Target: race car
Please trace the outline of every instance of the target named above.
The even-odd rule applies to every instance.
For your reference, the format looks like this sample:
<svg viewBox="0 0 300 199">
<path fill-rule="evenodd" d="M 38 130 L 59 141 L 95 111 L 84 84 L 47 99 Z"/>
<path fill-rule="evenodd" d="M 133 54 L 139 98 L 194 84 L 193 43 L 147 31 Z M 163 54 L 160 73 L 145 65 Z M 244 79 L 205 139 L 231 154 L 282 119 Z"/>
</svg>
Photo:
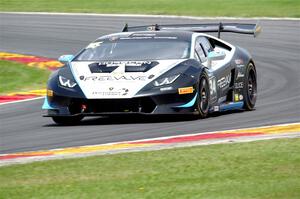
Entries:
<svg viewBox="0 0 300 199">
<path fill-rule="evenodd" d="M 262 27 L 258 24 L 222 23 L 213 23 L 211 24 L 195 24 L 151 25 L 130 27 L 126 24 L 122 32 L 103 36 L 94 41 L 88 45 L 76 55 L 63 55 L 58 59 L 65 65 L 52 73 L 48 81 L 47 93 L 42 109 L 46 110 L 45 117 L 51 117 L 56 124 L 76 124 L 86 116 L 95 116 L 129 114 L 160 115 L 177 114 L 192 114 L 204 119 L 209 113 L 240 109 L 253 110 L 257 99 L 257 82 L 256 67 L 253 59 L 247 50 L 229 43 L 220 39 L 221 32 L 227 32 L 258 35 Z M 207 32 L 218 32 L 218 37 L 210 36 Z"/>
</svg>

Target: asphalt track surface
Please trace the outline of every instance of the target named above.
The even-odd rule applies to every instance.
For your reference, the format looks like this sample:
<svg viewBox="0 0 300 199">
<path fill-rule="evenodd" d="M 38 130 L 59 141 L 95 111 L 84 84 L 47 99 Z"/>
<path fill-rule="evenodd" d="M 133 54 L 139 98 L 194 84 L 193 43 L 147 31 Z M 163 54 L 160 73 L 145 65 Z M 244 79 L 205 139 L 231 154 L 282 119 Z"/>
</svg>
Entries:
<svg viewBox="0 0 300 199">
<path fill-rule="evenodd" d="M 286 123 L 300 122 L 300 21 L 277 21 L 262 20 L 263 33 L 257 38 L 248 35 L 228 34 L 223 34 L 222 38 L 234 44 L 247 48 L 253 56 L 257 67 L 258 79 L 258 98 L 256 110 L 249 112 L 241 111 L 215 115 L 203 120 L 197 120 L 185 117 L 145 117 L 95 118 L 87 118 L 78 126 L 56 126 L 50 118 L 43 118 L 41 108 L 43 100 L 37 100 L 0 106 L 0 154 L 27 151 L 106 143 L 158 137 L 249 127 Z M 68 16 L 0 14 L 0 51 L 30 54 L 55 58 L 63 54 L 74 54 L 93 40 L 104 34 L 120 31 L 127 21 L 130 25 L 181 23 L 200 23 L 211 22 L 215 20 L 168 19 L 163 18 L 112 17 L 94 16 Z M 243 22 L 257 22 L 249 20 Z"/>
</svg>

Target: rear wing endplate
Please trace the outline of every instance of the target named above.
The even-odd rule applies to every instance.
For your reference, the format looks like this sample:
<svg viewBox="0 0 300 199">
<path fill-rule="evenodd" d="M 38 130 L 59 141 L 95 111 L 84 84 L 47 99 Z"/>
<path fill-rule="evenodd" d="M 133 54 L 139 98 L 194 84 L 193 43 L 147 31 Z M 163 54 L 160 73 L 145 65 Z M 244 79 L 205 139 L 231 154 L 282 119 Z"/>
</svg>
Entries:
<svg viewBox="0 0 300 199">
<path fill-rule="evenodd" d="M 217 32 L 218 34 L 218 38 L 220 38 L 221 32 L 227 32 L 243 34 L 250 34 L 254 36 L 255 38 L 260 33 L 262 29 L 259 23 L 254 24 L 238 23 L 225 23 L 220 22 L 220 23 L 197 24 L 178 24 L 162 25 L 154 24 L 156 25 L 135 26 L 129 27 L 127 23 L 123 29 L 123 32 L 147 31 L 159 31 L 166 30 L 170 31 L 175 30 L 189 31 L 201 33 L 210 32 Z"/>
</svg>

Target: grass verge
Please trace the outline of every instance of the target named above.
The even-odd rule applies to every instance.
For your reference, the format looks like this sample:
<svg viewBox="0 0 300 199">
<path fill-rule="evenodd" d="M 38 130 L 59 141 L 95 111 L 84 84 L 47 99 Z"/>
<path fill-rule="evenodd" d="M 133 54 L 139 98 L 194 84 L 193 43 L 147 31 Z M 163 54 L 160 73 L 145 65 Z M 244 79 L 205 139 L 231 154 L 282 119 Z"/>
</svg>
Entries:
<svg viewBox="0 0 300 199">
<path fill-rule="evenodd" d="M 27 91 L 35 89 L 40 89 L 46 86 L 46 82 L 50 73 L 49 71 L 42 69 L 33 68 L 22 64 L 6 61 L 1 61 L 0 59 L 0 94 L 2 95 L 6 93 L 23 91 Z"/>
<path fill-rule="evenodd" d="M 282 139 L 280 140 L 259 141 L 250 143 L 224 144 L 148 152 L 130 153 L 100 156 L 75 159 L 58 160 L 43 162 L 39 162 L 23 165 L 0 167 L 0 198 L 119 198 L 155 198 L 181 198 L 231 198 L 297 198 L 300 194 L 300 139 Z"/>
<path fill-rule="evenodd" d="M 228 16 L 251 17 L 259 17 L 263 16 L 274 17 L 300 17 L 300 5 L 299 0 L 218 0 L 154 0 L 150 1 L 144 0 L 109 0 L 111 1 L 103 0 L 91 0 L 87 1 L 75 0 L 62 0 L 58 1 L 40 0 L 26 0 L 26 6 L 24 6 L 24 1 L 21 0 L 0 1 L 0 11 L 12 11 L 55 12 L 72 12 L 95 13 L 120 13 L 153 14 L 189 15 L 198 16 Z"/>
</svg>

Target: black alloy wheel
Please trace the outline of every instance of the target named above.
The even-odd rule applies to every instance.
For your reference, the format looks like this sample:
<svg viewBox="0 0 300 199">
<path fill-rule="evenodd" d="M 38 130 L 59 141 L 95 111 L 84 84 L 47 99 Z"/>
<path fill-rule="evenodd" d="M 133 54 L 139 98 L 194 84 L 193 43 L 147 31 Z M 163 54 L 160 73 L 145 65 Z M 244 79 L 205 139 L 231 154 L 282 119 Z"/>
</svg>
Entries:
<svg viewBox="0 0 300 199">
<path fill-rule="evenodd" d="M 247 110 L 253 110 L 257 99 L 257 84 L 256 71 L 254 65 L 251 63 L 249 63 L 246 70 L 245 80 L 244 97 L 244 108 Z"/>
<path fill-rule="evenodd" d="M 209 88 L 208 79 L 206 75 L 205 74 L 200 77 L 200 81 L 198 89 L 198 105 L 199 117 L 202 118 L 203 118 L 207 117 L 209 110 L 209 91 L 210 93 Z"/>
</svg>

